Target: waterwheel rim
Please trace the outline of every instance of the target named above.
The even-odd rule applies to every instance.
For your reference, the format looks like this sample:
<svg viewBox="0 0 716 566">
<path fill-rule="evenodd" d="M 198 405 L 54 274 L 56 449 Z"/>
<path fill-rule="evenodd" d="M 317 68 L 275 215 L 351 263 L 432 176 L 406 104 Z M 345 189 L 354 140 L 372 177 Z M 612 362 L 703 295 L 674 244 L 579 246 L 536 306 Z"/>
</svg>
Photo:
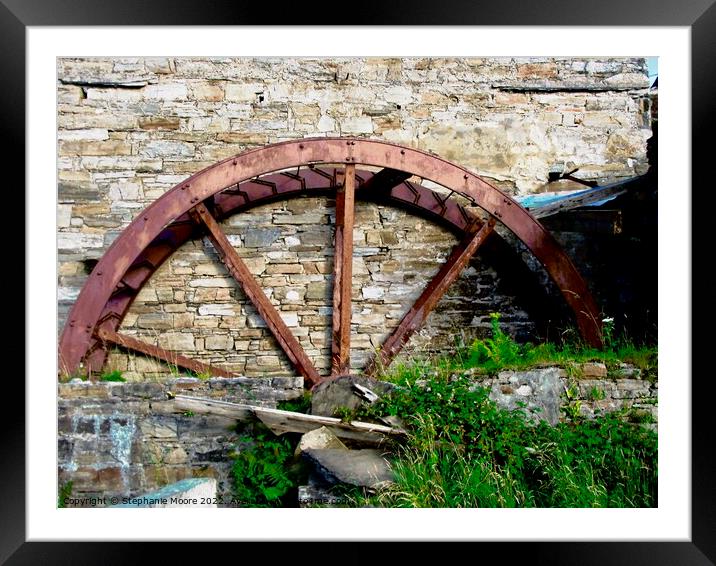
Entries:
<svg viewBox="0 0 716 566">
<path fill-rule="evenodd" d="M 286 142 L 248 151 L 212 165 L 172 188 L 138 215 L 117 238 L 96 265 L 69 314 L 60 339 L 59 354 L 60 371 L 71 376 L 83 367 L 90 375 L 99 371 L 105 363 L 108 347 L 114 345 L 163 359 L 168 352 L 117 332 L 134 299 L 158 267 L 185 242 L 198 234 L 207 235 L 229 270 L 264 319 L 275 338 L 307 385 L 312 387 L 327 377 L 320 375 L 289 328 L 284 323 L 226 239 L 217 222 L 233 214 L 271 201 L 308 194 L 333 194 L 337 200 L 331 377 L 348 372 L 350 365 L 350 295 L 352 239 L 341 236 L 353 227 L 355 198 L 398 204 L 445 223 L 464 236 L 448 259 L 364 371 L 370 375 L 387 366 L 422 323 L 437 302 L 487 237 L 495 237 L 494 225 L 502 224 L 530 250 L 557 286 L 571 309 L 584 342 L 593 346 L 601 346 L 601 324 L 597 306 L 583 278 L 557 241 L 531 214 L 508 195 L 465 168 L 426 152 L 382 141 L 351 138 L 320 138 Z M 185 368 L 227 377 L 231 372 L 174 354 L 172 360 Z M 415 175 L 449 189 L 447 196 L 407 180 Z M 450 198 L 453 194 L 463 197 L 484 211 L 481 217 Z M 335 169 L 320 167 L 331 164 L 341 164 Z M 380 168 L 376 173 L 359 167 Z"/>
</svg>

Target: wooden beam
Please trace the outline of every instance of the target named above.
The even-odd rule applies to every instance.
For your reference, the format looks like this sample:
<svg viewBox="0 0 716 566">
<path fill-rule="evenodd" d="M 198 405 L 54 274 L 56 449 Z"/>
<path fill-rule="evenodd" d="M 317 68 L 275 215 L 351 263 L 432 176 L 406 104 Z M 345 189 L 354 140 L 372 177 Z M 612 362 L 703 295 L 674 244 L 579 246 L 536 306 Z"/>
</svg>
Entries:
<svg viewBox="0 0 716 566">
<path fill-rule="evenodd" d="M 201 204 L 192 209 L 191 214 L 196 222 L 204 225 L 209 239 L 229 271 L 263 319 L 282 349 L 296 369 L 304 378 L 308 384 L 315 384 L 321 379 L 316 369 L 297 340 L 267 297 L 244 262 L 238 255 L 216 220 L 204 205 Z"/>
<path fill-rule="evenodd" d="M 355 165 L 347 164 L 345 168 L 344 184 L 338 187 L 336 197 L 336 210 L 334 275 L 332 333 L 332 365 L 331 374 L 334 376 L 348 373 L 350 368 L 350 344 L 353 242 L 355 175 Z"/>
<path fill-rule="evenodd" d="M 481 226 L 479 230 L 470 230 L 465 238 L 455 247 L 447 260 L 429 283 L 415 303 L 404 316 L 398 326 L 384 343 L 381 349 L 364 370 L 365 374 L 371 376 L 376 374 L 380 369 L 388 366 L 413 334 L 420 328 L 446 291 L 457 278 L 480 246 L 492 232 L 496 221 L 491 217 L 489 221 Z"/>
<path fill-rule="evenodd" d="M 344 422 L 337 418 L 306 414 L 202 398 L 179 395 L 174 398 L 175 412 L 191 411 L 196 414 L 209 414 L 232 418 L 242 421 L 246 421 L 255 418 L 260 420 L 275 433 L 280 435 L 286 432 L 304 433 L 325 426 L 340 438 L 363 442 L 369 444 L 382 444 L 390 437 L 400 437 L 406 434 L 404 430 L 383 425 L 356 421 Z"/>
<path fill-rule="evenodd" d="M 632 190 L 638 190 L 643 184 L 643 180 L 640 176 L 627 180 L 609 185 L 596 189 L 589 189 L 582 191 L 571 197 L 552 203 L 543 206 L 528 208 L 531 215 L 536 218 L 544 218 L 562 212 L 570 210 L 603 200 L 608 197 L 617 196 Z"/>
<path fill-rule="evenodd" d="M 187 369 L 197 374 L 207 373 L 217 377 L 236 377 L 234 373 L 206 364 L 147 343 L 129 336 L 120 334 L 105 328 L 100 328 L 97 332 L 97 337 L 102 340 L 116 345 L 163 361 L 169 364 Z"/>
<path fill-rule="evenodd" d="M 182 395 L 175 395 L 173 399 L 175 412 L 179 412 L 190 411 L 196 414 L 210 414 L 234 419 L 244 422 L 254 419 L 254 412 L 252 406 L 223 401 Z"/>
</svg>

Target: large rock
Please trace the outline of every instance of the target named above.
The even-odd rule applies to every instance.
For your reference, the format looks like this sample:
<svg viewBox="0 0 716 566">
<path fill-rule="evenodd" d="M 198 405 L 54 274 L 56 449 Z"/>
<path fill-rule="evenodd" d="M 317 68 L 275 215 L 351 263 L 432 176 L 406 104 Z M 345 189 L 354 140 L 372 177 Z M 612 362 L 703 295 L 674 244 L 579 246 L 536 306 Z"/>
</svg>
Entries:
<svg viewBox="0 0 716 566">
<path fill-rule="evenodd" d="M 395 385 L 366 377 L 345 375 L 324 381 L 312 390 L 311 415 L 333 416 L 338 407 L 354 409 L 365 403 L 364 397 L 355 386 L 357 385 L 367 388 L 379 396 L 385 395 L 394 389 Z"/>
<path fill-rule="evenodd" d="M 329 449 L 348 450 L 341 440 L 329 429 L 325 427 L 321 427 L 306 433 L 302 436 L 294 454 L 298 455 L 302 452 L 312 449 Z"/>
<path fill-rule="evenodd" d="M 317 471 L 326 482 L 334 484 L 340 482 L 357 486 L 377 488 L 386 483 L 394 481 L 394 476 L 389 464 L 383 457 L 381 451 L 372 449 L 348 450 L 327 448 L 329 449 L 310 449 L 303 452 L 304 457 L 314 464 Z"/>
</svg>

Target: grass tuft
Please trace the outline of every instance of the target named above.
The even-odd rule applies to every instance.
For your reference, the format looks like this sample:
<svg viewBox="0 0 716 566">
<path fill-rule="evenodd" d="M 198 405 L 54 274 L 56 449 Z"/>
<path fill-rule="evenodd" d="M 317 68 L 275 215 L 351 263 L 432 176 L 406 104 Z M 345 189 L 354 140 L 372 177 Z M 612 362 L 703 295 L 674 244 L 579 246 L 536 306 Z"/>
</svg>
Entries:
<svg viewBox="0 0 716 566">
<path fill-rule="evenodd" d="M 100 381 L 111 382 L 126 382 L 126 379 L 122 376 L 122 372 L 119 370 L 112 370 L 114 371 L 107 372 L 102 374 L 99 379 Z"/>
</svg>

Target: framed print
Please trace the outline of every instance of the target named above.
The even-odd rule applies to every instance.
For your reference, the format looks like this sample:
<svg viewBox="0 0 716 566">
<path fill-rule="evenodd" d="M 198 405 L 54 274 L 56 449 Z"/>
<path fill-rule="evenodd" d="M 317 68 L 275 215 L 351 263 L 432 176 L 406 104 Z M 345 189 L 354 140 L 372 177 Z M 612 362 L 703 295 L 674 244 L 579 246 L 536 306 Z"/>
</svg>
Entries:
<svg viewBox="0 0 716 566">
<path fill-rule="evenodd" d="M 130 560 L 134 550 L 123 541 L 181 540 L 212 541 L 362 542 L 367 549 L 376 541 L 481 541 L 493 541 L 508 552 L 527 558 L 560 563 L 681 563 L 708 564 L 716 561 L 716 548 L 712 534 L 716 529 L 713 477 L 716 470 L 709 441 L 713 425 L 707 370 L 693 366 L 694 354 L 705 349 L 708 331 L 698 330 L 692 318 L 691 300 L 708 301 L 707 277 L 692 278 L 690 257 L 699 257 L 691 249 L 711 240 L 694 238 L 696 222 L 691 211 L 707 210 L 708 203 L 693 207 L 701 193 L 688 187 L 706 186 L 706 151 L 712 118 L 711 88 L 716 10 L 708 1 L 679 8 L 644 6 L 551 5 L 542 7 L 538 15 L 521 12 L 517 4 L 488 9 L 459 5 L 401 11 L 393 5 L 376 11 L 366 4 L 346 27 L 332 22 L 306 29 L 295 23 L 302 20 L 291 6 L 266 28 L 252 6 L 237 21 L 234 6 L 220 5 L 212 13 L 188 4 L 136 6 L 137 10 L 85 6 L 80 1 L 59 7 L 39 2 L 7 2 L 1 7 L 6 84 L 14 86 L 3 90 L 6 124 L 9 169 L 16 177 L 14 185 L 27 186 L 25 208 L 27 243 L 25 297 L 27 315 L 26 388 L 9 379 L 11 397 L 17 407 L 22 396 L 28 412 L 4 426 L 6 461 L 2 499 L 7 526 L 0 535 L 0 556 L 10 564 L 41 561 L 96 561 L 121 563 Z M 294 382 L 282 376 L 293 366 L 304 383 L 321 383 L 312 370 L 335 377 L 351 373 L 350 352 L 358 359 L 363 354 L 343 349 L 345 344 L 367 342 L 366 352 L 378 343 L 366 329 L 389 317 L 395 342 L 405 343 L 410 336 L 400 336 L 400 316 L 386 315 L 374 305 L 385 305 L 391 292 L 402 293 L 406 286 L 389 271 L 390 258 L 400 257 L 400 269 L 409 264 L 423 270 L 422 258 L 400 250 L 423 243 L 406 244 L 406 229 L 398 237 L 385 228 L 388 218 L 377 216 L 361 241 L 370 252 L 359 251 L 361 262 L 353 262 L 353 282 L 371 276 L 370 283 L 351 299 L 350 276 L 342 280 L 347 258 L 357 255 L 342 239 L 343 260 L 337 251 L 339 227 L 353 232 L 352 192 L 379 172 L 361 169 L 361 163 L 349 163 L 352 155 L 371 156 L 365 163 L 391 171 L 393 149 L 405 162 L 413 158 L 407 132 L 422 140 L 416 147 L 423 151 L 410 175 L 398 181 L 415 193 L 431 189 L 430 182 L 444 180 L 450 191 L 438 199 L 444 210 L 455 192 L 448 182 L 454 172 L 440 176 L 444 163 L 429 151 L 488 177 L 506 195 L 517 198 L 524 192 L 534 169 L 544 169 L 544 187 L 525 192 L 551 194 L 548 185 L 557 178 L 576 194 L 591 177 L 601 180 L 606 165 L 596 155 L 603 150 L 599 137 L 608 129 L 610 136 L 605 146 L 614 158 L 611 170 L 619 179 L 644 174 L 650 161 L 630 128 L 657 110 L 631 94 L 640 89 L 647 58 L 658 67 L 662 136 L 658 185 L 663 190 L 659 209 L 658 265 L 652 265 L 654 276 L 642 278 L 658 290 L 658 365 L 666 377 L 658 389 L 659 498 L 631 505 L 641 509 L 582 509 L 591 503 L 566 505 L 569 509 L 546 509 L 545 499 L 534 499 L 542 509 L 508 510 L 484 509 L 479 504 L 470 509 L 378 509 L 367 503 L 367 509 L 236 509 L 219 511 L 212 509 L 57 509 L 48 489 L 64 483 L 68 491 L 81 485 L 81 473 L 90 474 L 100 487 L 96 493 L 85 485 L 71 506 L 86 507 L 81 497 L 112 496 L 111 504 L 121 503 L 121 490 L 130 486 L 134 495 L 199 474 L 185 462 L 194 456 L 186 446 L 174 441 L 177 426 L 194 427 L 191 419 L 208 407 L 187 404 L 174 430 L 159 419 L 150 426 L 138 416 L 136 422 L 113 409 L 125 388 L 138 411 L 162 413 L 182 390 L 163 391 L 159 384 L 131 383 L 137 373 L 171 371 L 171 379 L 180 379 L 189 392 L 222 388 L 219 378 L 232 379 L 239 375 L 267 379 L 270 386 L 252 388 L 250 402 L 240 397 L 237 402 L 250 404 L 255 414 L 261 414 L 261 401 L 268 407 L 276 407 L 276 399 L 260 397 L 267 394 L 299 399 Z M 106 327 L 84 339 L 83 328 L 99 328 L 113 299 L 129 292 L 129 266 L 112 288 L 97 282 L 95 317 L 83 323 L 70 347 L 60 343 L 60 362 L 72 366 L 59 381 L 69 400 L 75 394 L 70 386 L 92 389 L 76 371 L 76 364 L 87 364 L 91 381 L 101 374 L 100 381 L 128 381 L 128 385 L 106 383 L 110 402 L 96 413 L 77 411 L 78 404 L 66 403 L 46 422 L 38 415 L 58 409 L 52 370 L 61 328 L 77 319 L 70 310 L 75 302 L 81 302 L 80 288 L 88 278 L 111 274 L 122 267 L 123 257 L 102 258 L 111 242 L 119 242 L 114 249 L 125 250 L 136 244 L 136 257 L 160 257 L 155 241 L 169 229 L 177 239 L 183 216 L 207 229 L 209 236 L 174 262 L 170 273 L 156 271 L 166 284 L 142 287 L 152 274 L 144 275 L 121 312 L 123 325 L 133 315 L 134 325 Z M 329 213 L 300 204 L 285 205 L 279 216 L 251 215 L 249 237 L 231 231 L 219 196 L 247 200 L 242 182 L 267 187 L 269 175 L 277 171 L 293 179 L 313 174 L 336 157 L 328 148 L 334 136 L 350 145 L 342 170 L 335 169 L 330 188 L 343 187 L 334 201 L 326 201 Z M 459 58 L 483 57 L 496 71 L 488 80 L 492 98 L 483 101 L 475 94 L 468 105 L 455 101 L 440 112 L 425 94 L 426 105 L 410 113 L 416 96 L 397 82 L 374 100 L 377 87 L 351 81 L 353 58 L 363 57 L 384 58 L 366 73 L 392 73 L 388 59 L 407 60 L 414 56 L 433 57 L 438 62 L 432 75 L 412 63 L 402 69 L 423 81 L 450 100 L 450 69 L 460 69 Z M 529 105 L 538 99 L 544 110 L 531 131 L 533 138 L 556 144 L 540 127 L 551 120 L 566 132 L 572 121 L 582 129 L 594 127 L 596 132 L 582 149 L 568 131 L 565 154 L 583 156 L 583 163 L 553 163 L 536 150 L 523 159 L 509 160 L 510 144 L 530 146 L 507 128 L 511 117 L 495 117 L 492 131 L 486 114 L 515 113 L 528 122 L 533 119 Z M 182 190 L 193 196 L 194 187 L 205 187 L 198 170 L 217 171 L 230 170 L 248 163 L 246 178 L 230 177 L 233 190 L 218 184 L 211 194 L 197 193 L 197 200 L 212 197 L 209 209 L 182 208 Z M 465 139 L 463 153 L 451 154 L 452 135 L 441 137 L 440 121 L 466 122 L 466 133 L 477 123 L 498 150 Z M 556 296 L 569 296 L 579 279 L 552 275 L 529 231 L 511 223 L 499 207 L 487 214 L 496 214 L 523 245 L 532 250 L 557 282 Z M 603 323 L 612 324 L 605 311 L 589 312 L 589 302 L 571 304 L 584 340 L 604 340 Z M 335 223 L 335 253 L 325 265 L 306 254 L 320 252 L 316 235 L 334 229 L 303 230 L 296 219 L 319 225 Z M 596 384 L 581 397 L 567 389 L 571 405 L 564 409 L 554 408 L 556 422 L 563 414 L 577 420 L 601 399 Z M 602 89 L 595 95 L 591 86 L 579 82 L 580 65 L 599 67 L 598 56 L 613 61 Z M 214 456 L 207 456 L 202 472 L 221 483 L 228 471 L 210 462 L 226 455 L 229 449 L 222 445 L 228 433 L 219 431 L 211 439 Z M 339 99 L 317 81 L 333 84 L 343 82 L 344 96 L 371 101 L 360 116 L 342 112 Z M 244 264 L 270 278 L 271 291 L 267 296 L 253 291 L 247 275 L 241 273 Z M 335 325 L 342 315 L 335 313 L 352 301 L 363 322 L 345 325 L 346 332 L 337 336 Z M 320 64 L 302 65 L 300 57 L 336 57 L 342 62 L 330 74 Z M 306 101 L 291 98 L 293 74 L 305 73 Z M 516 174 L 505 179 L 484 164 L 501 156 Z M 327 269 L 333 273 L 333 294 L 325 305 L 317 283 L 328 277 Z M 605 215 L 585 214 L 579 219 L 593 230 L 604 230 Z M 58 169 L 65 201 L 54 202 L 54 192 L 46 189 L 46 199 L 38 187 L 54 185 Z M 501 322 L 516 336 L 522 326 L 517 308 Z M 532 386 L 506 382 L 493 385 L 507 397 Z M 235 297 L 232 276 L 249 299 L 238 309 L 230 304 Z M 140 475 L 135 474 L 130 456 L 136 449 L 147 455 Z M 585 110 L 568 112 L 568 97 L 586 96 Z M 590 335 L 580 318 L 601 319 L 598 334 Z M 143 213 L 146 238 L 131 228 L 141 221 L 137 213 L 153 201 L 155 205 Z M 290 336 L 310 318 L 313 325 L 293 343 Z M 219 421 L 209 416 L 193 421 L 220 430 Z M 333 316 L 334 334 L 327 333 L 319 317 Z M 318 365 L 312 347 L 328 356 L 325 369 Z M 206 255 L 223 263 L 228 275 L 202 259 Z M 293 543 L 279 546 L 287 559 L 298 550 Z M 607 230 L 621 229 L 616 216 L 610 212 Z M 524 95 L 525 84 L 538 84 L 538 95 Z M 609 401 L 638 396 L 635 389 L 624 395 L 620 390 Z M 517 62 L 514 67 L 494 63 L 501 55 Z M 164 301 L 172 306 L 159 317 L 153 309 Z M 373 363 L 366 353 L 366 364 L 383 365 L 379 346 Z M 152 360 L 140 362 L 126 351 L 151 355 Z M 378 139 L 387 146 L 379 151 L 366 147 Z M 188 315 L 182 304 L 189 301 L 182 289 L 193 293 Z M 165 324 L 165 313 L 174 324 L 183 324 L 181 332 Z M 225 328 L 235 323 L 247 330 L 242 334 Z M 262 61 L 262 67 L 244 63 L 250 56 Z M 651 416 L 648 399 L 637 409 Z M 483 320 L 473 324 L 491 328 L 487 311 Z M 283 354 L 266 353 L 276 342 Z M 493 318 L 493 339 L 500 335 L 499 326 Z M 293 151 L 311 154 L 295 162 Z M 554 220 L 545 220 L 535 226 L 558 226 Z M 47 246 L 59 233 L 62 245 Z M 82 392 L 97 407 L 104 402 Z M 86 199 L 87 190 L 106 196 Z M 243 158 L 242 150 L 251 150 L 256 158 Z M 501 43 L 511 34 L 523 37 L 518 40 Z M 461 179 L 466 186 L 473 182 L 467 172 Z M 433 255 L 442 261 L 450 254 L 442 251 Z M 478 119 L 468 115 L 476 107 L 481 113 Z M 60 470 L 51 487 L 46 479 Z M 66 196 L 79 186 L 84 194 Z M 154 458 L 170 466 L 154 465 L 149 459 Z M 62 460 L 69 445 L 73 457 Z M 117 348 L 99 353 L 110 342 Z M 401 425 L 388 424 L 388 435 Z M 63 229 L 46 231 L 60 221 Z M 357 422 L 346 417 L 344 429 Z M 276 193 L 266 197 L 266 202 L 276 202 Z M 94 433 L 109 444 L 91 440 Z M 271 315 L 271 303 L 282 310 Z M 259 419 L 270 428 L 270 416 Z M 372 279 L 373 270 L 387 275 Z M 440 236 L 431 235 L 436 250 Z M 471 320 L 460 324 L 463 331 L 471 325 Z M 83 541 L 70 547 L 62 541 Z M 402 217 L 389 217 L 398 226 Z M 436 303 L 441 295 L 424 299 Z M 290 26 L 276 25 L 290 18 Z M 178 373 L 176 367 L 187 369 L 189 373 Z M 136 181 L 131 171 L 142 172 Z M 114 126 L 99 122 L 110 118 Z M 481 226 L 491 226 L 486 216 Z M 561 109 L 552 113 L 550 103 Z M 595 181 L 589 189 L 605 184 Z M 155 218 L 151 211 L 165 211 Z M 260 120 L 250 124 L 259 111 Z M 224 402 L 232 398 L 214 396 Z M 147 481 L 150 468 L 154 479 Z M 151 513 L 162 515 L 158 522 Z M 647 296 L 646 285 L 639 291 Z M 700 306 L 696 313 L 708 312 Z M 58 291 L 57 278 L 63 278 Z"/>
</svg>

